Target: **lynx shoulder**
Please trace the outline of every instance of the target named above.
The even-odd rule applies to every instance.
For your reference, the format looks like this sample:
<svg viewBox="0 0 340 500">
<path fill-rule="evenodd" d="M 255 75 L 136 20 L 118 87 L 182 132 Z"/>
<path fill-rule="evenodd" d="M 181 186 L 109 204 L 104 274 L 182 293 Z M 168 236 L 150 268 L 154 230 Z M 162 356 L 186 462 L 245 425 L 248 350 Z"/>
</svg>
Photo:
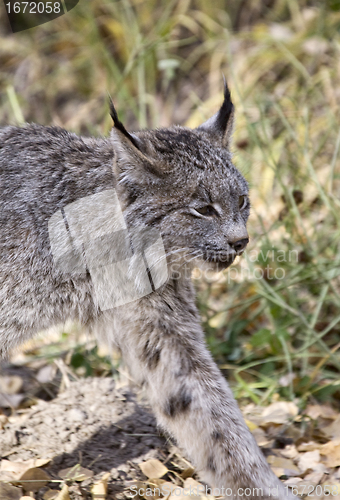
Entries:
<svg viewBox="0 0 340 500">
<path fill-rule="evenodd" d="M 119 119 L 112 104 L 111 110 L 114 126 L 109 139 L 82 138 L 59 128 L 33 125 L 0 128 L 0 229 L 0 352 L 3 356 L 39 331 L 69 319 L 77 320 L 90 330 L 97 332 L 120 349 L 136 381 L 144 383 L 159 423 L 175 438 L 195 464 L 202 478 L 231 498 L 242 498 L 246 487 L 253 493 L 248 498 L 286 498 L 286 491 L 272 472 L 244 422 L 226 381 L 213 361 L 206 347 L 190 278 L 192 265 L 203 265 L 218 270 L 227 268 L 249 243 L 246 225 L 249 214 L 248 184 L 232 162 L 229 146 L 232 130 L 234 109 L 226 86 L 223 104 L 218 112 L 204 124 L 193 130 L 180 126 L 129 133 Z"/>
</svg>

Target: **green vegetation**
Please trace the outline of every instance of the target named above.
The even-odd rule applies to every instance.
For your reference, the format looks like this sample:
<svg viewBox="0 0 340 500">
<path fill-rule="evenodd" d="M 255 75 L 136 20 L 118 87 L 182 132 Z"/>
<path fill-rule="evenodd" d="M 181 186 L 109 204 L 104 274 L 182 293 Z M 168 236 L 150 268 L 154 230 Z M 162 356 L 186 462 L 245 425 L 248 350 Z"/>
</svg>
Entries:
<svg viewBox="0 0 340 500">
<path fill-rule="evenodd" d="M 251 240 L 247 254 L 228 273 L 198 281 L 199 301 L 209 345 L 221 368 L 230 369 L 236 395 L 261 403 L 280 397 L 289 399 L 299 397 L 302 405 L 309 399 L 340 401 L 340 110 L 340 4 L 338 0 L 319 1 L 277 0 L 262 1 L 240 0 L 231 3 L 217 0 L 210 4 L 197 0 L 94 0 L 81 2 L 68 15 L 31 30 L 12 35 L 3 17 L 0 26 L 0 123 L 19 123 L 24 120 L 57 125 L 86 134 L 108 134 L 111 124 L 107 109 L 107 91 L 111 94 L 121 117 L 130 128 L 164 126 L 175 122 L 194 127 L 216 111 L 222 99 L 222 73 L 226 75 L 235 102 L 237 119 L 234 146 L 234 161 L 251 184 L 252 213 L 249 223 Z M 83 359 L 79 350 L 69 359 Z"/>
</svg>

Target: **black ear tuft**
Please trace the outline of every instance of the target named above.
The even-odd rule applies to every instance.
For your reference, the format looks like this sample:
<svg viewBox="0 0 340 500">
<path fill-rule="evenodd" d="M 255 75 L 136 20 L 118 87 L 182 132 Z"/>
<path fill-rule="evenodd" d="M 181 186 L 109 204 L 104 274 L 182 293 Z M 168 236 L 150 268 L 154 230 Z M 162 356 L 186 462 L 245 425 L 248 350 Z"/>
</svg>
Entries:
<svg viewBox="0 0 340 500">
<path fill-rule="evenodd" d="M 216 127 L 220 132 L 225 133 L 232 117 L 234 112 L 234 106 L 231 100 L 230 90 L 229 89 L 226 81 L 224 78 L 224 100 L 222 105 L 217 115 L 216 120 Z"/>
<path fill-rule="evenodd" d="M 139 145 L 135 137 L 130 134 L 125 128 L 121 121 L 119 120 L 117 112 L 112 101 L 111 97 L 109 95 L 109 101 L 110 115 L 113 121 L 114 125 L 114 127 L 122 133 L 123 133 L 125 137 L 129 139 L 136 148 L 140 150 Z"/>
<path fill-rule="evenodd" d="M 222 105 L 218 112 L 204 123 L 198 127 L 198 130 L 204 131 L 210 135 L 211 140 L 215 142 L 217 145 L 229 148 L 234 120 L 234 106 L 231 100 L 230 92 L 226 82 L 224 79 L 224 100 Z"/>
</svg>

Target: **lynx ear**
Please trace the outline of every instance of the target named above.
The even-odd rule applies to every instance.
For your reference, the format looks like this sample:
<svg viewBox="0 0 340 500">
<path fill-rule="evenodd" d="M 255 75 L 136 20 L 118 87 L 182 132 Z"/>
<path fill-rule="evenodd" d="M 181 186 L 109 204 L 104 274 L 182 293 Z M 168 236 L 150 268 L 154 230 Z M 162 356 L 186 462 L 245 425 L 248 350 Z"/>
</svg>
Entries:
<svg viewBox="0 0 340 500">
<path fill-rule="evenodd" d="M 220 109 L 214 116 L 209 119 L 204 123 L 198 127 L 198 130 L 202 130 L 210 134 L 214 140 L 220 145 L 227 147 L 229 146 L 232 132 L 233 131 L 234 115 L 234 106 L 231 100 L 229 89 L 225 80 L 224 95 L 224 100 L 222 105 Z"/>
<path fill-rule="evenodd" d="M 113 121 L 115 129 L 121 132 L 138 150 L 141 150 L 142 145 L 139 140 L 134 134 L 130 134 L 126 129 L 120 120 L 119 121 L 118 115 L 111 98 L 109 96 L 110 115 Z"/>
<path fill-rule="evenodd" d="M 114 172 L 117 178 L 124 178 L 124 183 L 141 184 L 153 184 L 159 177 L 159 173 L 156 168 L 156 163 L 153 158 L 151 145 L 140 139 L 137 135 L 129 133 L 119 119 L 111 99 L 110 100 L 110 114 L 113 120 L 114 126 L 111 133 L 111 139 L 113 144 L 115 155 L 114 168 Z"/>
</svg>

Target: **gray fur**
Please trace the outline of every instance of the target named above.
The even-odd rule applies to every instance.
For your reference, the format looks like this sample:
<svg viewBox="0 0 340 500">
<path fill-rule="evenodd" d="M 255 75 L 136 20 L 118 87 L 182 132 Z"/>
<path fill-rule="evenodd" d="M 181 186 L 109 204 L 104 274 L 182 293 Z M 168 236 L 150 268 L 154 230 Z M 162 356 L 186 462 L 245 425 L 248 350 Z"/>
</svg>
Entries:
<svg viewBox="0 0 340 500">
<path fill-rule="evenodd" d="M 149 397 L 160 424 L 173 435 L 195 464 L 203 479 L 213 486 L 233 489 L 235 498 L 241 498 L 236 488 L 263 488 L 263 499 L 271 498 L 267 488 L 278 488 L 280 500 L 287 496 L 280 482 L 273 474 L 244 421 L 226 381 L 207 350 L 195 302 L 195 293 L 189 277 L 193 263 L 203 262 L 216 269 L 226 268 L 242 250 L 248 238 L 246 228 L 249 211 L 247 183 L 234 166 L 228 148 L 233 110 L 225 95 L 224 111 L 198 129 L 192 130 L 177 126 L 166 129 L 138 132 L 131 136 L 118 126 L 114 128 L 110 139 L 89 139 L 79 137 L 60 128 L 32 125 L 0 128 L 1 239 L 0 243 L 0 352 L 5 357 L 10 350 L 40 331 L 71 318 L 78 321 L 120 349 L 135 379 L 148 387 Z M 48 223 L 52 215 L 69 204 L 84 197 L 112 188 L 117 190 L 127 226 L 131 230 L 146 226 L 155 228 L 161 233 L 168 261 L 169 277 L 165 285 L 136 302 L 105 311 L 99 309 L 93 296 L 93 286 L 87 273 L 62 272 L 53 262 L 48 234 Z M 211 211 L 207 216 L 196 211 L 207 205 Z M 244 241 L 242 248 L 234 245 L 240 240 Z M 256 494 L 246 498 L 259 498 Z"/>
</svg>

